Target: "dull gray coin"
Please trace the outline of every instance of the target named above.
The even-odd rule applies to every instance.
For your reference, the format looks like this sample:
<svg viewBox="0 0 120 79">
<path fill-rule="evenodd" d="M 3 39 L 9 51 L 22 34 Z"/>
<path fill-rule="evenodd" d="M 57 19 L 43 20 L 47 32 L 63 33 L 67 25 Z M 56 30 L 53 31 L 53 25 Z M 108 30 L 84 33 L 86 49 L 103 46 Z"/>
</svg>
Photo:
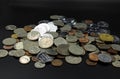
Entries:
<svg viewBox="0 0 120 79">
<path fill-rule="evenodd" d="M 57 38 L 59 34 L 56 32 L 48 32 L 54 37 L 52 38 Z"/>
<path fill-rule="evenodd" d="M 84 31 L 87 29 L 87 24 L 83 23 L 77 23 L 73 26 L 76 28 Z"/>
<path fill-rule="evenodd" d="M 50 19 L 60 19 L 64 17 L 65 16 L 59 15 L 52 15 L 51 14 Z"/>
<path fill-rule="evenodd" d="M 24 49 L 23 42 L 18 42 L 14 45 L 14 49 Z"/>
<path fill-rule="evenodd" d="M 120 45 L 116 44 L 111 44 L 111 47 L 115 50 L 120 51 Z"/>
<path fill-rule="evenodd" d="M 34 67 L 37 68 L 44 68 L 45 67 L 45 63 L 40 62 L 42 61 L 38 61 L 34 63 Z"/>
<path fill-rule="evenodd" d="M 112 62 L 112 65 L 115 67 L 120 67 L 120 61 L 116 61 Z"/>
<path fill-rule="evenodd" d="M 58 26 L 64 26 L 64 24 L 62 20 L 53 20 L 53 23 Z"/>
<path fill-rule="evenodd" d="M 37 46 L 32 46 L 28 48 L 29 53 L 32 54 L 38 54 L 40 52 L 40 48 Z"/>
<path fill-rule="evenodd" d="M 0 58 L 5 57 L 8 55 L 8 51 L 3 49 L 0 49 Z"/>
<path fill-rule="evenodd" d="M 6 38 L 1 42 L 5 45 L 12 45 L 16 43 L 16 39 L 14 38 Z"/>
<path fill-rule="evenodd" d="M 7 30 L 15 30 L 17 27 L 14 25 L 8 25 L 4 28 Z"/>
<path fill-rule="evenodd" d="M 71 31 L 72 27 L 68 25 L 64 25 L 64 26 L 60 28 L 61 32 L 67 32 Z"/>
<path fill-rule="evenodd" d="M 96 50 L 98 48 L 94 45 L 90 44 L 87 44 L 83 46 L 86 51 L 88 51 L 92 52 Z"/>
<path fill-rule="evenodd" d="M 66 40 L 69 42 L 76 42 L 78 39 L 76 36 L 68 35 L 66 35 Z"/>
<path fill-rule="evenodd" d="M 20 49 L 16 50 L 16 52 L 14 54 L 15 57 L 20 57 L 25 55 L 25 51 L 21 49 Z"/>
<path fill-rule="evenodd" d="M 10 56 L 14 56 L 16 52 L 16 50 L 10 50 L 8 54 Z"/>
<path fill-rule="evenodd" d="M 40 37 L 40 33 L 37 31 L 32 31 L 27 34 L 27 38 L 30 40 L 36 40 Z"/>
<path fill-rule="evenodd" d="M 66 40 L 64 38 L 60 37 L 59 37 L 55 39 L 54 38 L 54 43 L 57 47 L 58 46 L 61 44 L 68 44 Z"/>
<path fill-rule="evenodd" d="M 50 55 L 58 55 L 58 52 L 54 50 L 49 48 L 50 49 L 46 49 L 46 53 Z"/>
<path fill-rule="evenodd" d="M 18 37 L 26 37 L 27 36 L 27 32 L 22 28 L 18 28 L 14 30 L 14 33 L 18 35 Z"/>
</svg>

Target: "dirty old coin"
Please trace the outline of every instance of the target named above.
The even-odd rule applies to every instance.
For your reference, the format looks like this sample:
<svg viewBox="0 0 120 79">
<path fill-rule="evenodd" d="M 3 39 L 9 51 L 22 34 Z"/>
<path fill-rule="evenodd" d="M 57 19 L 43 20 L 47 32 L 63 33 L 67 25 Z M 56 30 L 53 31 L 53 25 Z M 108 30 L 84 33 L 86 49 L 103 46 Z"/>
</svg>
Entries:
<svg viewBox="0 0 120 79">
<path fill-rule="evenodd" d="M 72 27 L 68 25 L 64 25 L 64 26 L 60 28 L 61 32 L 69 32 L 70 31 Z"/>
<path fill-rule="evenodd" d="M 16 52 L 16 50 L 10 50 L 8 53 L 9 56 L 14 56 Z"/>
<path fill-rule="evenodd" d="M 85 50 L 81 47 L 78 45 L 73 45 L 69 46 L 69 48 L 70 53 L 72 53 L 74 55 L 84 55 L 85 54 Z"/>
<path fill-rule="evenodd" d="M 27 38 L 30 40 L 36 40 L 40 37 L 40 33 L 37 31 L 32 31 L 27 34 Z"/>
<path fill-rule="evenodd" d="M 54 38 L 54 43 L 57 47 L 58 46 L 61 44 L 68 44 L 66 40 L 64 38 L 60 37 L 59 37 L 55 39 Z"/>
<path fill-rule="evenodd" d="M 13 34 L 12 33 L 11 38 L 16 38 L 14 39 L 18 38 L 18 35 L 17 34 Z"/>
<path fill-rule="evenodd" d="M 85 31 L 87 28 L 87 24 L 83 23 L 76 23 L 74 26 L 74 27 L 83 31 Z"/>
<path fill-rule="evenodd" d="M 89 44 L 95 41 L 95 37 L 89 36 L 88 37 L 89 41 L 88 44 Z"/>
<path fill-rule="evenodd" d="M 61 55 L 69 55 L 69 50 L 68 52 L 69 45 L 67 44 L 60 44 L 62 45 L 58 45 L 57 48 L 57 52 Z"/>
<path fill-rule="evenodd" d="M 64 18 L 64 16 L 60 15 L 52 15 L 51 14 L 50 19 L 59 19 Z"/>
<path fill-rule="evenodd" d="M 34 67 L 37 68 L 43 68 L 47 65 L 46 64 L 41 62 L 42 61 L 38 61 L 34 63 Z"/>
<path fill-rule="evenodd" d="M 16 52 L 14 54 L 15 57 L 20 57 L 25 55 L 25 51 L 21 49 L 20 49 L 16 50 Z"/>
<path fill-rule="evenodd" d="M 39 60 L 37 57 L 33 56 L 32 55 L 31 60 L 34 62 L 40 61 Z"/>
<path fill-rule="evenodd" d="M 68 32 L 59 32 L 59 37 L 61 37 L 65 38 L 66 36 L 67 34 L 68 36 Z"/>
<path fill-rule="evenodd" d="M 63 61 L 60 59 L 54 59 L 51 63 L 52 65 L 58 67 L 58 66 L 62 66 L 63 65 Z"/>
<path fill-rule="evenodd" d="M 60 26 L 64 26 L 64 24 L 62 20 L 54 20 L 52 21 L 55 25 Z"/>
<path fill-rule="evenodd" d="M 87 44 L 83 46 L 86 51 L 92 52 L 96 50 L 97 49 L 95 45 L 89 44 Z"/>
<path fill-rule="evenodd" d="M 83 37 L 84 37 L 84 36 L 83 32 L 79 31 L 77 31 L 76 33 L 75 31 L 75 36 L 79 37 L 77 38 Z"/>
<path fill-rule="evenodd" d="M 80 57 L 70 56 L 66 56 L 65 59 L 66 62 L 70 64 L 78 64 L 82 62 L 82 58 Z"/>
<path fill-rule="evenodd" d="M 37 46 L 30 46 L 28 49 L 29 53 L 32 54 L 38 54 L 40 52 L 40 48 Z"/>
<path fill-rule="evenodd" d="M 5 45 L 12 45 L 16 43 L 16 39 L 14 38 L 6 38 L 1 42 Z"/>
<path fill-rule="evenodd" d="M 10 45 L 12 46 L 8 45 L 10 46 L 4 45 L 3 48 L 8 50 L 13 48 L 15 46 Z"/>
<path fill-rule="evenodd" d="M 15 30 L 17 27 L 14 25 L 8 25 L 4 28 L 7 30 Z"/>
<path fill-rule="evenodd" d="M 118 61 L 120 60 L 120 55 L 114 55 L 115 60 L 119 60 Z"/>
<path fill-rule="evenodd" d="M 14 49 L 24 49 L 23 42 L 18 42 L 14 45 Z"/>
<path fill-rule="evenodd" d="M 58 55 L 58 52 L 54 50 L 49 48 L 50 49 L 46 49 L 46 53 L 50 55 Z"/>
<path fill-rule="evenodd" d="M 102 43 L 104 44 L 100 43 L 96 43 L 96 45 L 97 45 L 99 49 L 108 49 L 112 46 L 110 44 L 106 44 Z"/>
<path fill-rule="evenodd" d="M 120 51 L 120 45 L 118 44 L 111 44 L 111 46 L 114 50 L 119 51 Z"/>
<path fill-rule="evenodd" d="M 89 53 L 89 59 L 92 61 L 98 61 L 98 55 L 95 53 Z"/>
<path fill-rule="evenodd" d="M 116 61 L 112 62 L 112 65 L 115 67 L 120 67 L 120 61 Z"/>
<path fill-rule="evenodd" d="M 97 62 L 89 60 L 88 58 L 86 61 L 86 64 L 92 66 L 96 66 L 97 64 Z"/>
<path fill-rule="evenodd" d="M 27 36 L 27 32 L 22 28 L 18 28 L 14 30 L 14 33 L 18 35 L 18 37 L 26 37 Z"/>
<path fill-rule="evenodd" d="M 78 39 L 76 36 L 68 35 L 66 35 L 66 40 L 69 42 L 76 42 Z"/>
<path fill-rule="evenodd" d="M 56 32 L 48 32 L 54 37 L 52 38 L 57 38 L 59 34 Z"/>
<path fill-rule="evenodd" d="M 22 64 L 28 64 L 30 61 L 30 57 L 26 55 L 23 55 L 25 56 L 21 56 L 19 59 L 19 62 Z"/>
<path fill-rule="evenodd" d="M 112 58 L 109 54 L 101 53 L 103 54 L 98 54 L 98 58 L 101 62 L 105 63 L 109 63 L 112 62 Z"/>
<path fill-rule="evenodd" d="M 65 57 L 65 55 L 57 55 L 56 57 L 60 59 L 64 59 Z"/>
<path fill-rule="evenodd" d="M 50 21 L 48 20 L 41 20 L 37 22 L 39 23 L 38 24 L 44 23 L 48 23 Z"/>
<path fill-rule="evenodd" d="M 107 51 L 108 53 L 113 54 L 117 54 L 119 52 L 111 48 L 110 47 Z"/>
<path fill-rule="evenodd" d="M 3 49 L 0 49 L 0 58 L 5 57 L 8 55 L 8 51 Z"/>
<path fill-rule="evenodd" d="M 26 25 L 25 27 L 24 25 L 24 30 L 27 31 L 31 31 L 32 29 L 32 27 L 28 25 Z"/>
</svg>

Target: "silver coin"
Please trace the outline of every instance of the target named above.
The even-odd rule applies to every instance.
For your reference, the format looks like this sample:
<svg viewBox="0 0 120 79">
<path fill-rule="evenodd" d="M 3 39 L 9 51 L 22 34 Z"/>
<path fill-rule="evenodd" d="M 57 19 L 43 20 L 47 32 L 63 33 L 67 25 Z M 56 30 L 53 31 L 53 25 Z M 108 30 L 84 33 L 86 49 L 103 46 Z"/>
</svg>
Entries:
<svg viewBox="0 0 120 79">
<path fill-rule="evenodd" d="M 8 51 L 3 49 L 0 49 L 0 58 L 5 57 L 8 55 Z"/>
<path fill-rule="evenodd" d="M 58 46 L 62 44 L 68 44 L 68 43 L 64 38 L 60 37 L 59 37 L 55 39 L 54 38 L 54 43 L 57 47 Z"/>
<path fill-rule="evenodd" d="M 29 53 L 32 54 L 38 54 L 40 52 L 40 48 L 37 46 L 32 46 L 28 48 Z"/>
<path fill-rule="evenodd" d="M 18 37 L 26 37 L 27 36 L 27 32 L 22 28 L 18 28 L 14 30 L 14 33 L 18 35 Z"/>
<path fill-rule="evenodd" d="M 98 54 L 98 58 L 101 62 L 108 63 L 112 62 L 112 58 L 109 54 L 101 53 L 103 54 Z"/>
<path fill-rule="evenodd" d="M 40 37 L 40 33 L 36 31 L 32 31 L 27 34 L 27 38 L 30 40 L 36 40 Z"/>
<path fill-rule="evenodd" d="M 50 19 L 60 19 L 64 17 L 65 16 L 59 15 L 52 15 L 51 14 Z"/>
<path fill-rule="evenodd" d="M 16 52 L 16 50 L 10 50 L 8 54 L 10 56 L 14 56 Z"/>
<path fill-rule="evenodd" d="M 79 31 L 78 30 L 75 34 L 75 36 L 77 36 L 79 38 L 84 36 L 83 32 Z"/>
<path fill-rule="evenodd" d="M 17 50 L 16 49 L 16 53 L 14 53 L 15 58 L 16 57 L 20 57 L 25 55 L 25 51 L 21 49 Z"/>
<path fill-rule="evenodd" d="M 68 35 L 66 35 L 66 40 L 69 42 L 76 42 L 78 39 L 76 36 Z"/>
<path fill-rule="evenodd" d="M 49 55 L 58 55 L 58 52 L 54 50 L 49 48 L 50 49 L 46 49 L 46 53 Z"/>
<path fill-rule="evenodd" d="M 60 26 L 64 26 L 64 24 L 62 20 L 54 20 L 52 21 L 55 25 Z"/>
<path fill-rule="evenodd" d="M 42 61 L 38 61 L 34 63 L 34 67 L 37 68 L 44 68 L 46 66 L 45 63 L 40 62 Z"/>
<path fill-rule="evenodd" d="M 5 45 L 12 45 L 16 43 L 16 39 L 14 38 L 6 38 L 1 42 Z"/>
<path fill-rule="evenodd" d="M 28 64 L 30 61 L 30 57 L 26 55 L 23 55 L 25 56 L 21 56 L 19 59 L 19 62 L 22 64 Z"/>
<path fill-rule="evenodd" d="M 120 60 L 120 55 L 115 55 L 113 56 L 117 62 L 118 61 Z"/>
<path fill-rule="evenodd" d="M 88 51 L 92 52 L 96 50 L 98 48 L 94 45 L 90 44 L 87 44 L 83 46 L 86 51 Z"/>
<path fill-rule="evenodd" d="M 52 38 L 57 38 L 59 34 L 56 32 L 48 32 L 54 37 Z"/>
<path fill-rule="evenodd" d="M 120 45 L 116 44 L 111 44 L 111 47 L 115 50 L 120 51 Z"/>
<path fill-rule="evenodd" d="M 71 53 L 75 55 L 84 55 L 85 54 L 85 50 L 81 47 L 78 45 L 73 45 L 69 46 L 69 48 L 70 53 Z"/>
<path fill-rule="evenodd" d="M 82 62 L 82 58 L 80 57 L 70 56 L 66 56 L 65 59 L 66 62 L 70 64 L 78 64 Z"/>
<path fill-rule="evenodd" d="M 9 30 L 15 30 L 17 27 L 14 25 L 8 25 L 4 27 L 6 28 L 4 29 Z"/>
<path fill-rule="evenodd" d="M 73 26 L 76 28 L 84 31 L 87 29 L 87 24 L 83 23 L 77 23 Z"/>
<path fill-rule="evenodd" d="M 14 49 L 24 49 L 23 42 L 18 42 L 14 45 Z"/>
<path fill-rule="evenodd" d="M 120 67 L 120 61 L 116 61 L 112 62 L 112 65 L 115 67 Z"/>
<path fill-rule="evenodd" d="M 60 28 L 61 32 L 69 32 L 70 31 L 72 27 L 68 25 L 64 25 L 64 26 Z"/>
<path fill-rule="evenodd" d="M 89 42 L 86 44 L 89 44 L 95 41 L 95 37 L 89 36 L 88 35 Z"/>
</svg>

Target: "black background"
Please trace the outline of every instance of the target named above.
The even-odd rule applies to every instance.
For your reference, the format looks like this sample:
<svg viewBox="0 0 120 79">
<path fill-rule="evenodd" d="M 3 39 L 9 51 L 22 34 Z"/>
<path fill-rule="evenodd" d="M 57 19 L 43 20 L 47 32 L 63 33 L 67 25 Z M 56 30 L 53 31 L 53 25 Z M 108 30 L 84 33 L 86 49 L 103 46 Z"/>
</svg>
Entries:
<svg viewBox="0 0 120 79">
<path fill-rule="evenodd" d="M 120 37 L 119 31 L 120 21 L 120 1 L 114 0 L 105 0 L 107 1 L 101 0 L 75 0 L 0 0 L 0 40 L 1 41 L 5 38 L 10 36 L 11 32 L 9 31 L 5 31 L 4 26 L 8 25 L 9 24 L 14 24 L 19 27 L 23 27 L 24 25 L 31 24 L 37 24 L 39 20 L 48 19 L 50 15 L 56 14 L 61 15 L 63 15 L 67 17 L 72 17 L 76 19 L 79 21 L 86 19 L 91 19 L 95 22 L 103 20 L 109 23 L 112 34 L 115 34 L 119 36 Z M 86 65 L 84 61 L 87 58 L 85 57 L 84 56 L 83 62 L 79 65 L 70 65 L 66 63 L 64 63 L 64 66 L 57 68 L 50 65 L 48 65 L 43 69 L 35 69 L 33 65 L 34 63 L 32 62 L 27 65 L 21 65 L 18 61 L 17 59 L 11 57 L 8 57 L 0 59 L 0 79 L 46 79 L 106 79 L 120 79 L 120 68 L 115 68 L 111 66 L 113 65 L 105 65 L 99 64 L 95 67 L 93 67 Z M 1 47 L 2 49 L 2 44 L 0 41 L 0 49 Z"/>
</svg>

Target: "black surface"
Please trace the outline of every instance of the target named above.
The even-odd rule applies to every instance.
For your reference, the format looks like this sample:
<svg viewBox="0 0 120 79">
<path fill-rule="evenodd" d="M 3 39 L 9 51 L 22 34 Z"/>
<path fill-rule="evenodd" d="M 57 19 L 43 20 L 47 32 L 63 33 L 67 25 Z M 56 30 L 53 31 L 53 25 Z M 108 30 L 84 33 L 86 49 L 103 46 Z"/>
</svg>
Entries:
<svg viewBox="0 0 120 79">
<path fill-rule="evenodd" d="M 50 15 L 54 14 L 58 14 L 63 15 L 69 17 L 73 17 L 77 19 L 77 21 L 80 21 L 86 19 L 92 19 L 96 22 L 102 20 L 103 20 L 109 23 L 110 24 L 110 28 L 112 32 L 112 34 L 115 34 L 119 36 L 120 38 L 119 29 L 119 21 L 120 15 L 119 17 L 120 11 L 120 2 L 116 0 L 98 1 L 92 0 L 86 1 L 88 0 L 83 1 L 77 0 L 70 0 L 72 1 L 66 0 L 58 1 L 52 0 L 48 0 L 42 1 L 44 0 L 38 1 L 39 0 L 31 1 L 33 0 L 28 1 L 22 0 L 0 0 L 0 40 L 1 41 L 5 38 L 10 36 L 11 32 L 9 31 L 5 31 L 4 26 L 8 25 L 9 24 L 14 24 L 18 26 L 19 27 L 23 27 L 24 25 L 31 24 L 37 24 L 38 21 L 44 19 L 48 19 Z M 8 57 L 0 59 L 0 79 L 46 79 L 120 79 L 120 75 L 119 77 L 120 72 L 120 68 L 115 68 L 111 66 L 113 65 L 105 65 L 99 64 L 95 67 L 92 67 L 85 64 L 85 61 L 84 61 L 79 65 L 70 65 L 65 63 L 63 67 L 57 68 L 50 65 L 48 65 L 43 69 L 35 69 L 32 62 L 30 64 L 26 65 L 21 65 L 18 61 L 17 59 L 11 57 Z M 2 44 L 0 41 L 0 49 L 1 47 L 2 49 Z M 85 56 L 83 60 L 87 59 L 86 58 Z"/>
</svg>

